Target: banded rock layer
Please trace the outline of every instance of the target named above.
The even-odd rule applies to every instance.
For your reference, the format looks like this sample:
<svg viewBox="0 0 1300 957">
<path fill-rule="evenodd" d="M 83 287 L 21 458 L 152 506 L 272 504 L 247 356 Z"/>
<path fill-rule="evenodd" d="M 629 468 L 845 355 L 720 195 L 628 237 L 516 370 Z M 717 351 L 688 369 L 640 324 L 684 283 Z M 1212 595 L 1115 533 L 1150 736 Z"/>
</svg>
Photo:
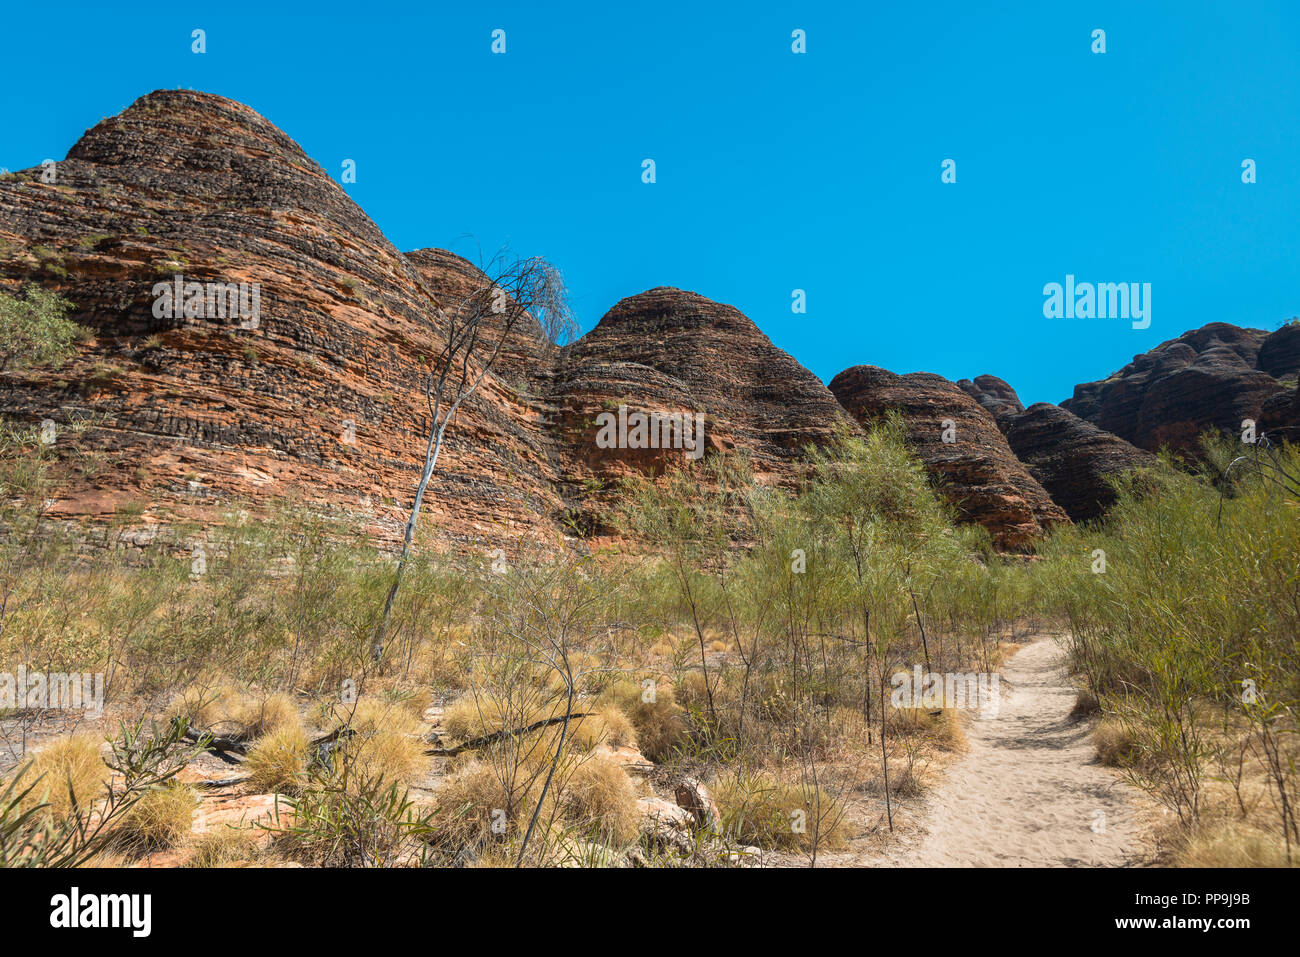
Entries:
<svg viewBox="0 0 1300 957">
<path fill-rule="evenodd" d="M 1128 470 L 1155 464 L 1155 456 L 1079 418 L 1067 410 L 1049 403 L 1036 403 L 1024 412 L 1005 416 L 999 420 L 1012 451 L 1073 521 L 1082 522 L 1100 517 L 1115 500 L 1115 491 L 1109 480 Z"/>
<path fill-rule="evenodd" d="M 1069 521 L 1066 515 L 1016 457 L 989 411 L 956 384 L 931 373 L 896 374 L 873 366 L 856 366 L 838 374 L 829 385 L 832 392 L 859 422 L 864 423 L 896 409 L 905 423 L 908 439 L 944 494 L 954 504 L 962 518 L 984 525 L 1001 548 L 1026 549 L 1052 525 Z M 945 441 L 945 432 L 953 441 Z"/>
<path fill-rule="evenodd" d="M 0 288 L 13 293 L 30 281 L 55 290 L 75 304 L 73 317 L 94 333 L 72 364 L 57 372 L 0 374 L 0 401 L 7 416 L 31 423 L 53 418 L 69 446 L 68 426 L 83 419 L 95 426 L 76 440 L 98 463 L 61 494 L 50 514 L 73 522 L 140 513 L 147 532 L 181 519 L 218 523 L 223 506 L 298 496 L 360 515 L 378 542 L 395 543 L 419 472 L 429 420 L 424 390 L 428 362 L 442 347 L 449 308 L 488 279 L 470 262 L 440 249 L 400 253 L 336 183 L 290 138 L 250 108 L 220 97 L 185 91 L 158 91 L 89 130 L 57 166 L 54 184 L 30 169 L 0 180 Z M 683 451 L 596 450 L 594 418 L 611 404 L 649 412 L 703 412 L 710 448 L 747 450 L 762 479 L 789 484 L 801 445 L 828 437 L 842 412 L 827 388 L 734 309 L 682 290 L 661 287 L 621 301 L 583 340 L 563 349 L 550 345 L 532 317 L 514 327 L 482 389 L 460 411 L 448 435 L 427 501 L 436 534 L 452 540 L 506 542 L 528 531 L 560 536 L 591 485 L 630 469 L 655 469 Z M 154 286 L 180 275 L 187 282 L 258 283 L 259 319 L 154 317 Z"/>
<path fill-rule="evenodd" d="M 101 522 L 123 514 L 139 517 L 136 542 L 176 522 L 218 523 L 233 503 L 255 505 L 291 495 L 354 514 L 380 545 L 396 543 L 418 474 L 429 424 L 423 384 L 457 302 L 489 281 L 475 265 L 443 249 L 399 252 L 336 182 L 287 135 L 243 104 L 208 94 L 159 90 L 85 132 L 47 184 L 35 169 L 0 178 L 0 288 L 11 293 L 32 282 L 55 290 L 74 303 L 74 318 L 93 333 L 72 363 L 57 372 L 0 371 L 3 414 L 27 424 L 53 418 L 61 433 L 56 450 L 78 449 L 79 467 L 49 513 L 70 522 Z M 902 412 L 917 452 L 965 520 L 985 525 L 999 546 L 1023 550 L 1054 523 L 1092 517 L 1107 504 L 1106 475 L 1149 459 L 1135 448 L 1187 447 L 1206 425 L 1235 429 L 1246 416 L 1268 429 L 1300 427 L 1300 325 L 1268 333 L 1215 323 L 1163 344 L 1109 379 L 1080 386 L 1064 409 L 1040 404 L 1026 411 L 1009 383 L 989 374 L 955 384 L 925 373 L 901 376 L 868 366 L 849 368 L 827 386 L 771 341 L 737 309 L 673 287 L 658 287 L 621 300 L 580 341 L 557 348 L 529 316 L 511 331 L 494 369 L 451 426 L 427 500 L 430 528 L 443 541 L 507 544 L 527 534 L 609 533 L 614 481 L 628 472 L 654 472 L 686 458 L 684 449 L 600 448 L 595 440 L 601 414 L 618 410 L 703 417 L 706 452 L 744 452 L 761 482 L 793 489 L 803 475 L 802 450 L 895 407 Z M 154 286 L 181 277 L 188 282 L 258 284 L 259 320 L 155 315 Z M 944 419 L 953 419 L 956 442 L 942 441 Z M 73 439 L 70 426 L 91 424 Z"/>
<path fill-rule="evenodd" d="M 1180 452 L 1196 454 L 1200 434 L 1208 429 L 1238 434 L 1245 419 L 1258 420 L 1266 402 L 1286 388 L 1266 367 L 1282 374 L 1294 365 L 1295 334 L 1286 328 L 1272 333 L 1213 322 L 1135 357 L 1133 362 L 1105 380 L 1075 386 L 1073 397 L 1061 404 L 1066 410 L 1152 453 L 1166 446 Z"/>
<path fill-rule="evenodd" d="M 10 287 L 31 280 L 56 289 L 75 304 L 75 319 L 92 330 L 95 337 L 71 366 L 56 375 L 8 375 L 0 385 L 8 413 L 62 424 L 84 416 L 100 425 L 88 435 L 104 465 L 54 504 L 55 516 L 102 518 L 143 503 L 146 521 L 166 522 L 172 514 L 210 516 L 212 500 L 260 500 L 293 494 L 351 509 L 373 522 L 378 536 L 391 539 L 402 520 L 396 492 L 412 487 L 411 467 L 426 421 L 420 357 L 437 349 L 440 301 L 419 268 L 396 250 L 339 186 L 287 136 L 251 109 L 218 96 L 160 90 L 87 132 L 57 167 L 57 182 L 46 185 L 32 170 L 0 183 L 0 271 Z M 511 414 L 520 403 L 494 380 L 464 410 L 430 497 L 437 520 L 455 525 L 457 533 L 527 527 L 558 506 L 536 417 Z M 152 287 L 179 274 L 187 281 L 259 283 L 261 313 L 255 325 L 231 319 L 154 317 Z"/>
</svg>

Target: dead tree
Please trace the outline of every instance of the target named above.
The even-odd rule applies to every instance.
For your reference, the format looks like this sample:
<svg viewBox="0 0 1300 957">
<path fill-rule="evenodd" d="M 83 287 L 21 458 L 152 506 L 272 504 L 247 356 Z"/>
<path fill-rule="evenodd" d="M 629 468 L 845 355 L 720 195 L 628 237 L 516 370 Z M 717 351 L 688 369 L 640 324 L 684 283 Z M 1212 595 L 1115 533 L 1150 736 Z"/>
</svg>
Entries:
<svg viewBox="0 0 1300 957">
<path fill-rule="evenodd" d="M 503 250 L 481 269 L 481 279 L 456 303 L 438 311 L 445 345 L 433 362 L 426 379 L 425 397 L 430 416 L 423 467 L 405 529 L 401 552 L 372 643 L 373 659 L 381 660 L 392 610 L 403 580 L 425 495 L 443 446 L 446 430 L 463 404 L 478 390 L 493 368 L 508 337 L 530 316 L 538 322 L 550 344 L 561 344 L 576 333 L 577 325 L 569 306 L 567 292 L 560 271 L 542 257 L 511 259 Z"/>
</svg>

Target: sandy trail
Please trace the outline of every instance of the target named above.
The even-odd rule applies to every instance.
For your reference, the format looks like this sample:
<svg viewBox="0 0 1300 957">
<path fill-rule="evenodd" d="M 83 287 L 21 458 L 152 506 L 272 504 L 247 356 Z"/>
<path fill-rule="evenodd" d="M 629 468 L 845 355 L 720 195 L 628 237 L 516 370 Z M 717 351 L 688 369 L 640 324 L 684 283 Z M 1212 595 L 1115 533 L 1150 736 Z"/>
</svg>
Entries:
<svg viewBox="0 0 1300 957">
<path fill-rule="evenodd" d="M 972 717 L 965 725 L 970 751 L 951 766 L 921 806 L 922 831 L 901 835 L 884 851 L 852 863 L 879 866 L 1122 866 L 1140 863 L 1147 853 L 1138 831 L 1138 792 L 1097 761 L 1090 738 L 1093 722 L 1069 719 L 1077 692 L 1067 679 L 1061 645 L 1047 636 L 1027 645 L 1007 661 L 1001 676 L 1002 698 L 995 717 Z"/>
</svg>

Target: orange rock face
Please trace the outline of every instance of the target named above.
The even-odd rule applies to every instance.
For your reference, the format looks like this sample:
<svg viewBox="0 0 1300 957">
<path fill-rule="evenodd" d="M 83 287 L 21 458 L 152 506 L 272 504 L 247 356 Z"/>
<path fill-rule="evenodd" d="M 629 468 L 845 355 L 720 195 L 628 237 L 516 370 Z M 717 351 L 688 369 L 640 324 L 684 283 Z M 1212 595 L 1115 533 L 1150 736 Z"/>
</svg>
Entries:
<svg viewBox="0 0 1300 957">
<path fill-rule="evenodd" d="M 0 372 L 0 400 L 8 417 L 29 423 L 55 422 L 58 449 L 82 462 L 50 508 L 52 517 L 82 523 L 128 518 L 124 542 L 143 544 L 189 522 L 220 525 L 233 511 L 292 497 L 345 514 L 383 548 L 398 543 L 422 462 L 430 419 L 423 388 L 456 303 L 490 282 L 478 268 L 448 251 L 425 249 L 403 254 L 293 140 L 247 106 L 203 93 L 159 90 L 85 133 L 50 177 L 35 168 L 0 179 L 0 288 L 12 293 L 30 281 L 62 293 L 94 337 L 58 372 Z M 702 450 L 747 452 L 759 482 L 793 488 L 801 476 L 801 451 L 890 408 L 902 409 L 917 451 L 967 520 L 982 523 L 1003 548 L 1024 548 L 1065 515 L 1013 453 L 993 419 L 1026 414 L 1010 385 L 990 375 L 956 385 L 933 375 L 898 376 L 864 365 L 845 371 L 828 388 L 735 309 L 681 289 L 658 287 L 620 301 L 578 342 L 556 348 L 530 316 L 512 329 L 484 386 L 455 416 L 427 497 L 424 527 L 447 548 L 491 548 L 534 537 L 557 543 L 567 536 L 615 534 L 610 517 L 618 478 L 697 458 L 683 444 L 601 441 L 601 423 L 641 413 L 702 426 Z M 1075 489 L 1074 472 L 1103 473 L 1127 460 L 1105 428 L 1145 448 L 1188 442 L 1207 424 L 1230 425 L 1259 414 L 1270 428 L 1293 427 L 1299 334 L 1292 327 L 1272 335 L 1215 324 L 1165 344 L 1105 382 L 1080 386 L 1066 407 L 1100 428 L 1089 440 L 1064 444 L 1072 417 L 1038 415 L 1026 456 L 1077 515 L 1093 511 L 1092 489 Z M 944 419 L 954 420 L 956 442 L 942 441 Z"/>
<path fill-rule="evenodd" d="M 124 507 L 143 505 L 145 522 L 166 523 L 179 515 L 213 519 L 215 507 L 231 500 L 255 503 L 294 493 L 356 513 L 380 540 L 394 540 L 408 502 L 427 416 L 421 387 L 429 356 L 438 345 L 437 297 L 427 280 L 461 268 L 421 262 L 424 271 L 394 248 L 337 184 L 290 139 L 248 107 L 206 94 L 172 91 L 153 93 L 86 133 L 57 168 L 56 184 L 23 174 L 0 184 L 0 271 L 12 287 L 27 279 L 60 290 L 95 337 L 71 366 L 55 375 L 9 375 L 2 385 L 7 410 L 29 420 L 54 419 L 61 431 L 80 417 L 98 425 L 79 440 L 99 450 L 102 466 L 55 505 L 55 516 L 105 518 Z M 446 463 L 429 495 L 434 521 L 451 537 L 533 526 L 557 506 L 549 465 L 514 391 L 494 380 L 463 413 L 449 436 Z M 258 283 L 261 311 L 255 323 L 229 318 L 158 317 L 153 287 L 178 275 L 195 282 Z"/>
<path fill-rule="evenodd" d="M 55 518 L 103 520 L 129 509 L 147 527 L 164 528 L 179 518 L 214 523 L 232 502 L 256 504 L 292 494 L 354 514 L 380 543 L 396 543 L 418 477 L 429 420 L 423 389 L 429 360 L 441 347 L 446 307 L 486 280 L 475 266 L 443 250 L 400 253 L 334 181 L 287 136 L 248 107 L 213 95 L 160 90 L 84 134 L 47 184 L 31 169 L 0 182 L 0 285 L 12 292 L 29 280 L 57 290 L 75 305 L 74 318 L 95 334 L 75 361 L 57 373 L 0 375 L 0 394 L 10 415 L 31 422 L 53 419 L 66 449 L 78 419 L 95 425 L 74 440 L 97 455 L 94 475 L 77 478 L 52 508 Z M 554 348 L 532 320 L 514 328 L 490 377 L 452 423 L 426 502 L 436 536 L 454 543 L 506 542 L 526 533 L 558 538 L 592 482 L 663 465 L 681 450 L 598 449 L 595 418 L 618 403 L 643 412 L 703 413 L 708 447 L 751 449 L 760 473 L 782 480 L 801 444 L 827 435 L 841 410 L 823 383 L 768 341 L 740 312 L 690 293 L 660 288 L 620 302 L 587 337 L 565 349 Z M 157 286 L 168 294 L 179 276 L 184 283 L 256 284 L 260 306 L 255 320 L 207 310 L 156 310 Z"/>
</svg>

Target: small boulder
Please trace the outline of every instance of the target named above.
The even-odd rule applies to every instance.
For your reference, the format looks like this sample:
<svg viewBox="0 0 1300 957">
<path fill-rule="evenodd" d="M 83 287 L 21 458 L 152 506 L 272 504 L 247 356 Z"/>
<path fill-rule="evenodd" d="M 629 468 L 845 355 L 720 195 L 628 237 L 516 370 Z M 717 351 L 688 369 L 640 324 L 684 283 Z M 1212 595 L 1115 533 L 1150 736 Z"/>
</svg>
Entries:
<svg viewBox="0 0 1300 957">
<path fill-rule="evenodd" d="M 660 797 L 641 797 L 637 803 L 642 819 L 641 832 L 651 843 L 663 849 L 685 854 L 691 853 L 694 847 L 693 833 L 696 821 L 688 811 Z"/>
<path fill-rule="evenodd" d="M 710 833 L 721 833 L 721 817 L 717 806 L 707 788 L 698 780 L 691 778 L 684 778 L 678 785 L 675 791 L 675 797 L 678 807 L 690 813 L 696 825 Z"/>
</svg>

